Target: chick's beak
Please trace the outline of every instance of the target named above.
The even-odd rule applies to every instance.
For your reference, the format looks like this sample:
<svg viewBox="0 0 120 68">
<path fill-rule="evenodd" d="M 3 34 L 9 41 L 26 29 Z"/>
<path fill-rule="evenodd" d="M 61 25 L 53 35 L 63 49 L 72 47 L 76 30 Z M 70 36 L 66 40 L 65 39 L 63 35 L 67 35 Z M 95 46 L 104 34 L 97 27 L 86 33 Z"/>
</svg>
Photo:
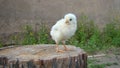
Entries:
<svg viewBox="0 0 120 68">
<path fill-rule="evenodd" d="M 66 22 L 64 23 L 69 24 L 69 20 L 70 19 L 66 18 Z"/>
</svg>

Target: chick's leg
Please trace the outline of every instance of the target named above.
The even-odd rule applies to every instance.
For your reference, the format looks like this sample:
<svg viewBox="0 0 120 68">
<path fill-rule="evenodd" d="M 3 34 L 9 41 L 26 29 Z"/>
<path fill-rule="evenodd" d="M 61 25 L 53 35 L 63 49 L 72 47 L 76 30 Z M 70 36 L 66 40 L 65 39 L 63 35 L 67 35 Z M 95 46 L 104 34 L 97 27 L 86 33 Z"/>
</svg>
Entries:
<svg viewBox="0 0 120 68">
<path fill-rule="evenodd" d="M 57 43 L 56 46 L 56 52 L 65 52 L 63 50 L 59 50 L 59 47 Z"/>
<path fill-rule="evenodd" d="M 64 48 L 65 51 L 70 50 L 66 47 L 65 42 L 65 41 L 62 41 Z"/>
</svg>

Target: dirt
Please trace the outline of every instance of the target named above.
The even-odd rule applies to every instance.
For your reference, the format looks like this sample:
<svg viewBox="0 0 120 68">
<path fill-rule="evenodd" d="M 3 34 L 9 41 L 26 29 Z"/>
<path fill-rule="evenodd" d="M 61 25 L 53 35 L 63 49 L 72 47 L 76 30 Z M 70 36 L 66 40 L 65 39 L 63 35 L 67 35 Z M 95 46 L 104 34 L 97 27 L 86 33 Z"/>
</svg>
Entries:
<svg viewBox="0 0 120 68">
<path fill-rule="evenodd" d="M 107 55 L 103 56 L 97 57 L 88 58 L 91 59 L 95 60 L 95 64 L 105 64 L 107 66 L 104 68 L 120 68 L 120 48 L 112 48 L 108 50 L 104 53 Z"/>
</svg>

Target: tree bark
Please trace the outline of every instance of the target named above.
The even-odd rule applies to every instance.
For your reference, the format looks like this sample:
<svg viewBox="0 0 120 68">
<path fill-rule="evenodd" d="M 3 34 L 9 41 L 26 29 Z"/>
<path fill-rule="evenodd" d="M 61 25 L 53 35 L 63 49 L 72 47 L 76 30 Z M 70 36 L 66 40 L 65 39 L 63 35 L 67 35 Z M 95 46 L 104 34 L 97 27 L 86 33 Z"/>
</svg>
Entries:
<svg viewBox="0 0 120 68">
<path fill-rule="evenodd" d="M 87 68 L 87 56 L 86 52 L 85 52 L 81 49 L 78 47 L 73 46 L 69 45 L 67 45 L 67 48 L 71 50 L 66 51 L 62 53 L 58 52 L 55 51 L 55 45 L 42 44 L 40 45 L 29 45 L 25 46 L 9 47 L 1 48 L 0 51 L 0 68 Z M 62 50 L 64 50 L 64 47 L 61 45 L 59 45 L 59 48 Z"/>
</svg>

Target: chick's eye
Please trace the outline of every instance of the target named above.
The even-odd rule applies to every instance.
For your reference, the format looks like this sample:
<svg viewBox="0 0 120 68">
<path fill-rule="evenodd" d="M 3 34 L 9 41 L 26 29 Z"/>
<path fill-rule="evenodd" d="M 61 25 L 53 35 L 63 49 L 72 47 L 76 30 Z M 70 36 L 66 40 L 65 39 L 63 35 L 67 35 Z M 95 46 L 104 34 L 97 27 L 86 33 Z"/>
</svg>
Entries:
<svg viewBox="0 0 120 68">
<path fill-rule="evenodd" d="M 69 20 L 72 21 L 72 19 Z"/>
</svg>

